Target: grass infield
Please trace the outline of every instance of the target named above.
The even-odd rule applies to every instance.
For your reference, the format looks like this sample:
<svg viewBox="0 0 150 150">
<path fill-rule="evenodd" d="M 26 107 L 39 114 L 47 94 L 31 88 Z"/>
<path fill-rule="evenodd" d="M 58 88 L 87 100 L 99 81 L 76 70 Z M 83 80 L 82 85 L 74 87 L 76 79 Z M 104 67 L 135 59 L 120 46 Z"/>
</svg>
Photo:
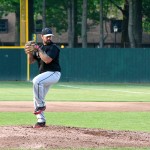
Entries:
<svg viewBox="0 0 150 150">
<path fill-rule="evenodd" d="M 150 127 L 149 129 L 150 121 L 150 112 L 46 112 L 45 115 L 47 119 L 47 125 L 52 125 L 69 126 L 78 127 L 93 128 L 97 128 L 111 130 L 119 130 L 138 131 L 143 131 L 150 132 Z M 36 122 L 36 118 L 35 117 L 32 113 L 22 112 L 12 112 L 14 113 L 6 112 L 0 112 L 0 126 L 11 125 L 32 125 Z"/>
</svg>

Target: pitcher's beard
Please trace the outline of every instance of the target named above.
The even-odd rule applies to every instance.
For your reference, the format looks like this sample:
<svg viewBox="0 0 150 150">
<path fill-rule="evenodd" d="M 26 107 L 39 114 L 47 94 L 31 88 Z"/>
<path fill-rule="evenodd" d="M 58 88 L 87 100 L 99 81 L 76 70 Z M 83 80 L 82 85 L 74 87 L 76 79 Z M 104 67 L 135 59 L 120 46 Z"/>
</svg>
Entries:
<svg viewBox="0 0 150 150">
<path fill-rule="evenodd" d="M 48 45 L 52 42 L 50 40 L 45 42 L 46 44 L 47 45 Z"/>
</svg>

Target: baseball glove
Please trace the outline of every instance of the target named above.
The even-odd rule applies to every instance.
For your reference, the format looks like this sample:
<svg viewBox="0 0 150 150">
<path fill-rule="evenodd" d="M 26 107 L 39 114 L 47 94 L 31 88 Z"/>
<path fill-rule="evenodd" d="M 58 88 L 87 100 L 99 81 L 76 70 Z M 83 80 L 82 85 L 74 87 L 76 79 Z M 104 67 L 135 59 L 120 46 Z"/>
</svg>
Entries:
<svg viewBox="0 0 150 150">
<path fill-rule="evenodd" d="M 28 41 L 25 45 L 25 49 L 26 51 L 31 52 L 37 51 L 37 46 L 38 46 L 36 42 L 34 41 Z"/>
</svg>

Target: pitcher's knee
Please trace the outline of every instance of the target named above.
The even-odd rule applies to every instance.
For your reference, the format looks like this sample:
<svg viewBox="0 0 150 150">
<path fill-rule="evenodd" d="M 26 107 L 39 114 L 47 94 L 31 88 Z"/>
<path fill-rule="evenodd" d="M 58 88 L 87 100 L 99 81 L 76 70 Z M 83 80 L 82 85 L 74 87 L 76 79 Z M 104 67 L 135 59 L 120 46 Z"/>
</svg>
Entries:
<svg viewBox="0 0 150 150">
<path fill-rule="evenodd" d="M 39 83 L 39 82 L 35 77 L 32 82 L 33 82 L 33 85 L 38 85 Z"/>
</svg>

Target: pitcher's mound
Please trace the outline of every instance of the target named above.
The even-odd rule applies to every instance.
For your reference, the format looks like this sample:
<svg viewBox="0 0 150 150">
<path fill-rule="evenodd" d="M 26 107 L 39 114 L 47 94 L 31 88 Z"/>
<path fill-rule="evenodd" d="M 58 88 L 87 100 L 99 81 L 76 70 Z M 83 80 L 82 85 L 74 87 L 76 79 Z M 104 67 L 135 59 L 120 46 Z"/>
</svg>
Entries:
<svg viewBox="0 0 150 150">
<path fill-rule="evenodd" d="M 76 127 L 53 126 L 49 126 L 42 128 L 35 129 L 30 126 L 7 126 L 3 127 L 0 127 L 0 148 L 4 148 L 10 149 L 8 148 L 27 149 L 62 149 L 85 148 L 92 148 L 113 147 L 150 147 L 150 133 L 142 132 L 119 131 L 115 131 L 98 129 L 74 128 Z"/>
</svg>

